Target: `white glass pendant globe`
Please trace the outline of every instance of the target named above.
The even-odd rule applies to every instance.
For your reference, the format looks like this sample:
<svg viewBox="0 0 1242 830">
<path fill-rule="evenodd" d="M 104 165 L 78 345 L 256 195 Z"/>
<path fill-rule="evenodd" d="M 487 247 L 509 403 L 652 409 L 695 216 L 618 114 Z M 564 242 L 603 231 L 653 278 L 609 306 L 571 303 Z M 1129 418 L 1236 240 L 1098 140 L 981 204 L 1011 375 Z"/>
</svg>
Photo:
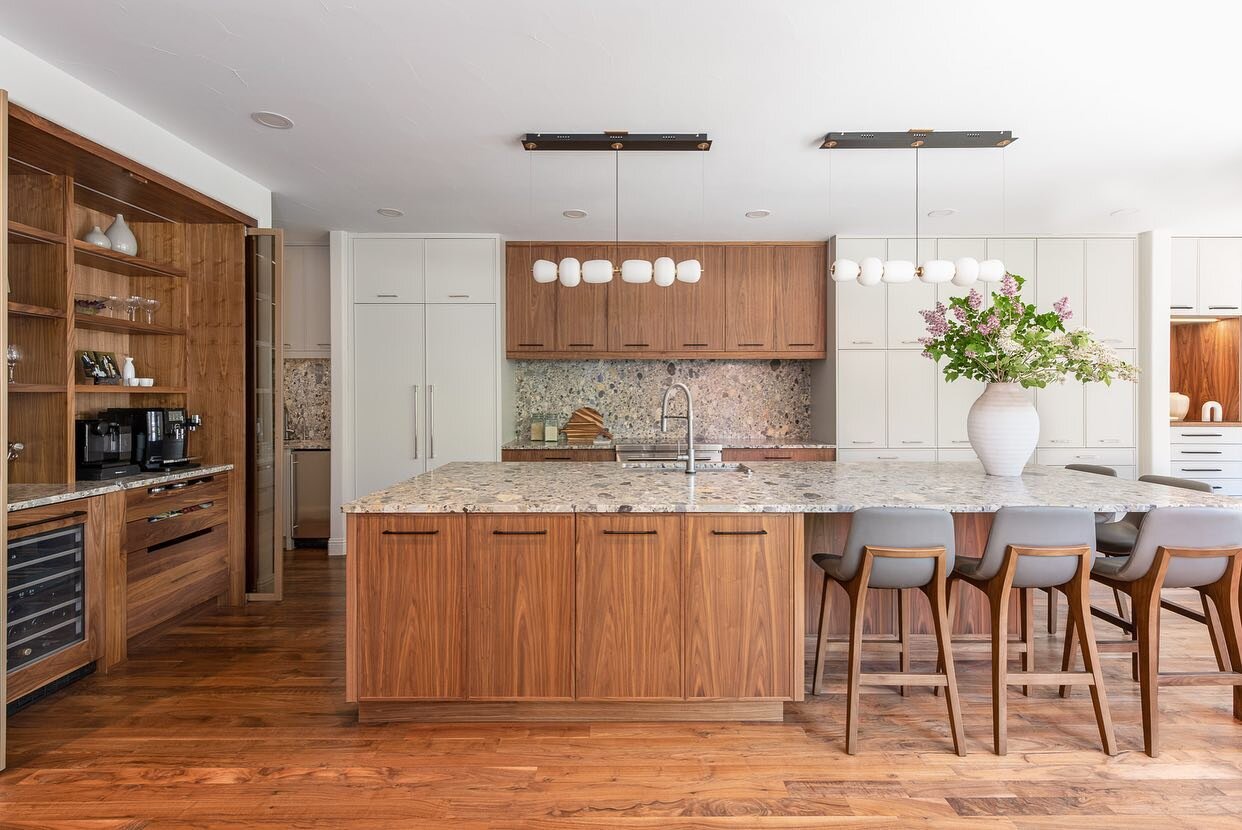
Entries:
<svg viewBox="0 0 1242 830">
<path fill-rule="evenodd" d="M 572 257 L 568 257 L 561 260 L 558 267 L 559 279 L 561 284 L 566 287 L 575 287 L 581 282 L 581 266 L 578 259 Z"/>
<path fill-rule="evenodd" d="M 833 280 L 837 282 L 849 282 L 858 279 L 860 271 L 860 265 L 855 261 L 847 259 L 839 259 L 833 262 L 830 273 Z"/>
<path fill-rule="evenodd" d="M 986 283 L 993 283 L 1000 282 L 1004 277 L 1006 273 L 1005 267 L 1002 260 L 992 259 L 982 261 L 979 265 L 979 272 L 978 277 L 979 281 Z"/>
<path fill-rule="evenodd" d="M 913 262 L 900 260 L 890 260 L 884 262 L 882 280 L 886 283 L 906 283 L 913 280 L 915 273 L 915 266 Z"/>
<path fill-rule="evenodd" d="M 612 263 L 608 260 L 597 259 L 585 262 L 582 267 L 582 277 L 583 281 L 589 284 L 601 284 L 611 282 L 613 275 L 613 268 Z"/>
<path fill-rule="evenodd" d="M 557 264 L 548 260 L 540 259 L 534 262 L 532 268 L 532 274 L 536 283 L 547 283 L 556 282 L 558 275 Z"/>
<path fill-rule="evenodd" d="M 921 265 L 920 276 L 923 282 L 933 284 L 949 282 L 954 275 L 954 266 L 952 262 L 945 260 L 931 260 Z"/>
<path fill-rule="evenodd" d="M 702 273 L 701 263 L 696 259 L 689 259 L 676 264 L 676 279 L 681 282 L 693 284 L 698 282 Z"/>
<path fill-rule="evenodd" d="M 653 264 L 649 261 L 632 259 L 623 261 L 621 265 L 621 279 L 625 282 L 635 284 L 642 284 L 651 282 L 653 274 Z"/>
<path fill-rule="evenodd" d="M 671 286 L 675 280 L 676 276 L 676 266 L 674 260 L 669 257 L 661 257 L 656 259 L 653 265 L 653 270 L 654 280 L 657 285 L 663 287 Z"/>
<path fill-rule="evenodd" d="M 980 269 L 978 260 L 971 257 L 964 257 L 954 260 L 955 273 L 952 279 L 953 284 L 959 286 L 964 287 L 972 285 L 977 281 Z"/>
<path fill-rule="evenodd" d="M 881 282 L 884 270 L 883 263 L 879 258 L 873 257 L 866 257 L 859 264 L 860 269 L 858 281 L 861 285 L 868 286 L 874 286 Z"/>
</svg>

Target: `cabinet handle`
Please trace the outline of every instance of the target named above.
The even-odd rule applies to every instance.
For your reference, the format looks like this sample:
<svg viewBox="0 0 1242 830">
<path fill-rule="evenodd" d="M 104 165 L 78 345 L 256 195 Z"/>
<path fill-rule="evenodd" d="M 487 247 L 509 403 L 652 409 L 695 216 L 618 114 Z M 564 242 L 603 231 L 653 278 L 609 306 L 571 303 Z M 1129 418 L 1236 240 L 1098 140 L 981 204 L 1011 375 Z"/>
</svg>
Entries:
<svg viewBox="0 0 1242 830">
<path fill-rule="evenodd" d="M 518 347 L 522 348 L 527 347 L 542 347 L 545 345 L 542 343 L 517 343 Z"/>
<path fill-rule="evenodd" d="M 764 455 L 765 460 L 792 460 L 794 456 L 790 455 Z"/>
<path fill-rule="evenodd" d="M 968 444 L 970 443 L 968 439 L 964 440 L 960 439 L 954 439 L 949 443 L 956 444 Z"/>
<path fill-rule="evenodd" d="M 375 296 L 378 298 L 396 298 L 399 296 L 396 294 L 376 294 Z"/>
<path fill-rule="evenodd" d="M 877 460 L 898 460 L 898 456 L 877 456 Z"/>
<path fill-rule="evenodd" d="M 1184 467 L 1179 469 L 1182 472 L 1223 472 L 1222 468 L 1192 468 Z"/>
<path fill-rule="evenodd" d="M 1100 341 L 1106 343 L 1121 343 L 1123 339 L 1117 338 L 1105 338 Z"/>
<path fill-rule="evenodd" d="M 926 443 L 920 440 L 902 440 L 901 442 L 902 444 L 919 445 Z"/>
<path fill-rule="evenodd" d="M 418 417 L 418 397 L 419 385 L 415 384 L 412 388 L 413 398 L 412 406 L 413 424 L 413 449 L 414 447 L 413 457 L 416 461 L 419 457 L 419 440 Z"/>
<path fill-rule="evenodd" d="M 428 415 L 429 445 L 429 459 L 435 459 L 434 429 L 434 406 L 433 401 L 434 385 L 429 385 L 427 394 L 428 400 Z"/>
<path fill-rule="evenodd" d="M 592 347 L 595 345 L 592 343 L 574 343 L 572 342 L 567 345 L 570 347 Z"/>
<path fill-rule="evenodd" d="M 542 460 L 549 461 L 569 461 L 573 459 L 569 456 L 544 456 Z"/>
<path fill-rule="evenodd" d="M 900 342 L 904 345 L 919 344 L 919 340 L 903 340 Z"/>
<path fill-rule="evenodd" d="M 547 529 L 539 530 L 498 530 L 493 530 L 493 535 L 504 536 L 543 536 L 548 534 Z"/>
<path fill-rule="evenodd" d="M 1201 450 L 1203 451 L 1187 450 L 1183 449 L 1178 451 L 1184 455 L 1219 455 L 1223 454 L 1223 451 L 1215 450 Z"/>
<path fill-rule="evenodd" d="M 852 440 L 851 443 L 854 444 L 868 445 L 877 443 L 874 441 L 868 441 Z"/>
<path fill-rule="evenodd" d="M 1120 443 L 1120 439 L 1116 438 L 1104 438 L 1100 439 L 1100 443 L 1115 444 Z"/>
<path fill-rule="evenodd" d="M 657 535 L 658 531 L 653 529 L 649 530 L 621 530 L 605 529 L 601 532 L 606 535 L 648 535 L 652 536 Z"/>
<path fill-rule="evenodd" d="M 761 343 L 747 342 L 749 343 L 739 343 L 738 346 L 741 347 L 762 347 L 767 344 Z"/>
<path fill-rule="evenodd" d="M 710 344 L 704 343 L 699 343 L 683 343 L 683 347 L 706 347 Z"/>
<path fill-rule="evenodd" d="M 1050 439 L 1050 443 L 1057 444 L 1066 444 L 1073 443 L 1068 439 Z"/>
<path fill-rule="evenodd" d="M 317 343 L 316 345 L 320 347 L 327 347 L 331 345 L 330 343 Z"/>
<path fill-rule="evenodd" d="M 787 345 L 792 348 L 793 347 L 812 347 L 816 344 L 812 343 L 791 343 Z"/>
<path fill-rule="evenodd" d="M 713 530 L 711 531 L 713 535 L 724 536 L 764 536 L 768 534 L 767 529 L 759 529 L 761 530 L 743 531 L 731 531 Z"/>
<path fill-rule="evenodd" d="M 1181 305 L 1172 305 L 1169 307 L 1173 310 L 1193 310 L 1193 306 Z"/>
<path fill-rule="evenodd" d="M 1223 437 L 1223 434 L 1219 433 L 1183 433 L 1181 437 Z"/>
<path fill-rule="evenodd" d="M 471 296 L 468 294 L 448 294 L 448 298 L 459 299 L 469 298 Z"/>
<path fill-rule="evenodd" d="M 416 536 L 429 536 L 438 535 L 439 530 L 415 530 L 409 531 L 389 530 L 387 529 L 382 532 L 382 535 Z"/>
<path fill-rule="evenodd" d="M 634 347 L 649 348 L 651 344 L 645 343 L 625 343 L 623 347 Z"/>
<path fill-rule="evenodd" d="M 870 340 L 852 340 L 850 344 L 857 345 L 870 345 L 874 344 L 874 341 Z"/>
<path fill-rule="evenodd" d="M 1237 310 L 1240 306 L 1232 305 L 1208 305 L 1209 310 Z"/>
</svg>

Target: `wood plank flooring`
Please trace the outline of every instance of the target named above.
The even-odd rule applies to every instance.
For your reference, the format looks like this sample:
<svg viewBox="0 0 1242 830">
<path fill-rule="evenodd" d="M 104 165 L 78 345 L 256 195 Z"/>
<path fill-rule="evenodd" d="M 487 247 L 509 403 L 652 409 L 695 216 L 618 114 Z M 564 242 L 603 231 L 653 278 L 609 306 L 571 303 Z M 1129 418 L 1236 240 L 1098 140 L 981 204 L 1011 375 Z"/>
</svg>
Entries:
<svg viewBox="0 0 1242 830">
<path fill-rule="evenodd" d="M 921 688 L 904 699 L 888 688 L 864 692 L 859 756 L 843 752 L 844 698 L 834 693 L 789 707 L 785 724 L 358 725 L 343 698 L 343 563 L 313 551 L 288 559 L 285 604 L 206 611 L 131 648 L 129 661 L 107 676 L 95 675 L 11 718 L 9 770 L 0 774 L 0 828 L 327 828 L 535 828 L 921 828 L 1237 828 L 1242 826 L 1242 724 L 1232 720 L 1227 688 L 1161 689 L 1164 753 L 1156 760 L 1143 756 L 1136 686 L 1129 679 L 1129 657 L 1105 656 L 1106 678 L 1122 753 L 1112 760 L 1101 753 L 1087 693 L 1060 702 L 1054 688 L 1037 689 L 1029 699 L 1010 691 L 1009 756 L 992 756 L 987 663 L 958 658 L 969 757 L 952 755 L 942 700 Z M 1213 666 L 1205 629 L 1165 614 L 1165 669 L 1184 670 Z M 1059 666 L 1060 637 L 1049 638 L 1040 628 L 1037 666 Z M 893 664 L 880 656 L 868 668 Z"/>
</svg>

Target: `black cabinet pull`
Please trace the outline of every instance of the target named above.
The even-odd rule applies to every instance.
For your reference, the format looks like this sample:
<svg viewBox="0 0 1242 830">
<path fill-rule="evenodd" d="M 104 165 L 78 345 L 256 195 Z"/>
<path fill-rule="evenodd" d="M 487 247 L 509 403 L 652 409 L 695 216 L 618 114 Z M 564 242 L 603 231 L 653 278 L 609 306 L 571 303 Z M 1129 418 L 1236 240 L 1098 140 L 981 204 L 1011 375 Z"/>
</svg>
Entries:
<svg viewBox="0 0 1242 830">
<path fill-rule="evenodd" d="M 816 344 L 810 343 L 790 343 L 788 347 L 812 347 Z"/>
<path fill-rule="evenodd" d="M 518 347 L 542 347 L 545 345 L 541 343 L 518 343 Z"/>
<path fill-rule="evenodd" d="M 1180 469 L 1183 472 L 1223 472 L 1222 468 L 1193 468 L 1185 467 Z"/>
<path fill-rule="evenodd" d="M 572 460 L 570 456 L 544 456 L 542 460 L 549 461 L 568 461 Z"/>
<path fill-rule="evenodd" d="M 704 343 L 700 343 L 694 342 L 696 343 L 683 343 L 683 347 L 706 347 L 710 344 Z"/>
<path fill-rule="evenodd" d="M 645 348 L 649 348 L 651 344 L 645 343 L 625 343 L 624 346 L 628 348 L 631 347 Z"/>
<path fill-rule="evenodd" d="M 415 530 L 409 531 L 389 530 L 385 529 L 382 533 L 386 535 L 419 536 L 427 536 L 438 535 L 439 530 Z"/>
<path fill-rule="evenodd" d="M 791 455 L 764 455 L 765 460 L 792 460 L 793 456 Z"/>
<path fill-rule="evenodd" d="M 606 535 L 657 535 L 657 531 L 653 529 L 651 530 L 621 530 L 605 529 L 601 532 Z"/>
<path fill-rule="evenodd" d="M 762 536 L 767 535 L 766 529 L 759 529 L 761 530 L 745 531 L 732 531 L 712 530 L 712 535 L 725 536 Z"/>
<path fill-rule="evenodd" d="M 546 529 L 540 530 L 498 530 L 493 530 L 493 535 L 504 536 L 541 536 L 549 534 Z"/>
<path fill-rule="evenodd" d="M 741 347 L 762 347 L 767 344 L 761 343 L 739 343 L 738 346 Z"/>
</svg>

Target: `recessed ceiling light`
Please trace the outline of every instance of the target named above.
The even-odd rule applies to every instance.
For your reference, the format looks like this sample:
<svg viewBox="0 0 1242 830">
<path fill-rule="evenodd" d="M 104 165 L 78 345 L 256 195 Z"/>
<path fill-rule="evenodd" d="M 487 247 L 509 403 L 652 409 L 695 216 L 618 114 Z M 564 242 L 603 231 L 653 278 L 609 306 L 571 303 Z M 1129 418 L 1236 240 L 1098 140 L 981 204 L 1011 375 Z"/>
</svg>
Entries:
<svg viewBox="0 0 1242 830">
<path fill-rule="evenodd" d="M 941 218 L 950 216 L 957 213 L 957 209 L 947 208 L 941 209 L 934 209 L 928 212 L 926 216 L 933 218 Z"/>
<path fill-rule="evenodd" d="M 380 208 L 375 212 L 382 216 L 390 218 L 396 218 L 404 215 L 404 210 L 393 208 Z"/>
<path fill-rule="evenodd" d="M 745 216 L 752 219 L 765 218 L 771 215 L 771 211 L 768 209 L 756 209 L 745 212 Z"/>
<path fill-rule="evenodd" d="M 261 125 L 272 129 L 285 130 L 291 129 L 294 125 L 293 120 L 286 116 L 281 114 L 269 111 L 257 111 L 251 113 L 252 120 Z"/>
<path fill-rule="evenodd" d="M 565 218 L 574 219 L 581 219 L 587 217 L 588 213 L 586 210 L 580 209 L 567 209 L 562 212 L 562 214 Z"/>
<path fill-rule="evenodd" d="M 1139 213 L 1139 208 L 1128 207 L 1130 208 L 1120 208 L 1110 212 L 1110 216 L 1115 217 L 1119 217 L 1130 216 Z"/>
</svg>

